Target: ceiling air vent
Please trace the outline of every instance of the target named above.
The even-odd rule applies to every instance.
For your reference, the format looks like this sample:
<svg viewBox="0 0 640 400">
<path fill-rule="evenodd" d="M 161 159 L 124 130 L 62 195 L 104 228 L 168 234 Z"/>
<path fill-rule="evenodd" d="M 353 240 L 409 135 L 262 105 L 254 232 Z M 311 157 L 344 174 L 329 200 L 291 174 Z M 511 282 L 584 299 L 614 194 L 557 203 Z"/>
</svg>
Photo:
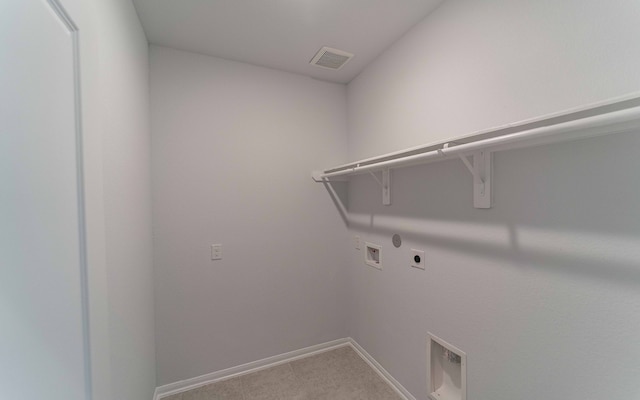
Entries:
<svg viewBox="0 0 640 400">
<path fill-rule="evenodd" d="M 310 63 L 317 66 L 324 68 L 330 69 L 337 70 L 346 64 L 354 55 L 343 51 L 327 47 L 322 47 L 316 54 Z"/>
</svg>

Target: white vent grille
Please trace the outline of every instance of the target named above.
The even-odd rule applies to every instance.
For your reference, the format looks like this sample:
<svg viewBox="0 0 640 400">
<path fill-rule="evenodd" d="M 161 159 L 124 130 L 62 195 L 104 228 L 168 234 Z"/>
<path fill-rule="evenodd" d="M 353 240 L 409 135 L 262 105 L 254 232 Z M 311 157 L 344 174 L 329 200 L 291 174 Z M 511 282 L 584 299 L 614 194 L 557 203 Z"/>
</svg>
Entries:
<svg viewBox="0 0 640 400">
<path fill-rule="evenodd" d="M 327 47 L 322 47 L 316 54 L 310 63 L 317 66 L 324 68 L 330 69 L 337 70 L 346 64 L 354 55 L 343 51 Z"/>
</svg>

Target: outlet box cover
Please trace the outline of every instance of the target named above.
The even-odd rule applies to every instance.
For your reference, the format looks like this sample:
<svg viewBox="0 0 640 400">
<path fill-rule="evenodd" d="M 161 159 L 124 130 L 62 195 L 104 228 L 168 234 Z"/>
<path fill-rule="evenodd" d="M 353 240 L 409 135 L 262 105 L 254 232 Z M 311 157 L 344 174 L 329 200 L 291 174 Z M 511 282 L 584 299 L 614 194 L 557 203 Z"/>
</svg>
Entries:
<svg viewBox="0 0 640 400">
<path fill-rule="evenodd" d="M 366 242 L 365 245 L 365 264 L 366 264 L 375 268 L 382 270 L 381 246 L 372 243 Z"/>
<path fill-rule="evenodd" d="M 429 400 L 466 400 L 466 354 L 461 350 L 439 338 L 429 332 L 429 336 L 427 366 L 428 369 L 427 376 L 429 384 Z"/>
</svg>

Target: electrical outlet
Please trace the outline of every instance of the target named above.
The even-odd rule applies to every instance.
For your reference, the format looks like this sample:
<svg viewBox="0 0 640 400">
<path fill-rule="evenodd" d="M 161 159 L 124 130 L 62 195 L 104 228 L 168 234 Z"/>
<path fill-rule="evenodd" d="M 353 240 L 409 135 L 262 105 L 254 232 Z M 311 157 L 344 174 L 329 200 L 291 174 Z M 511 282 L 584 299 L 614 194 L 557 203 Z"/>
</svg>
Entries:
<svg viewBox="0 0 640 400">
<path fill-rule="evenodd" d="M 211 259 L 214 260 L 221 260 L 222 258 L 222 244 L 214 244 L 212 245 L 211 246 Z"/>
<path fill-rule="evenodd" d="M 356 250 L 360 250 L 361 248 L 361 241 L 360 236 L 356 235 L 355 237 L 354 235 L 354 245 Z"/>
<path fill-rule="evenodd" d="M 425 270 L 425 252 L 421 250 L 411 249 L 411 261 L 410 263 L 411 267 L 412 267 L 420 269 Z"/>
</svg>

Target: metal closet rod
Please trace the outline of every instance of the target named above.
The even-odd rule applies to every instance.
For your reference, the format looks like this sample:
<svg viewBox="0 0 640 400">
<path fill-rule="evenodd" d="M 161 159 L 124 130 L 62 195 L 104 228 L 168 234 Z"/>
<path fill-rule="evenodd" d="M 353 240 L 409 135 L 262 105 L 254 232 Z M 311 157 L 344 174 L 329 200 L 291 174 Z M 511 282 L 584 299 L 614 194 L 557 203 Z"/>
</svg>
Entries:
<svg viewBox="0 0 640 400">
<path fill-rule="evenodd" d="M 463 137 L 460 140 L 465 142 L 457 144 L 455 139 L 451 141 L 423 146 L 359 161 L 330 169 L 314 174 L 314 179 L 320 180 L 369 172 L 411 166 L 470 154 L 481 151 L 499 151 L 561 142 L 584 138 L 627 132 L 640 129 L 640 98 L 636 95 L 566 113 L 561 113 L 516 125 L 512 125 Z M 512 131 L 517 130 L 513 133 L 499 134 L 503 131 Z M 538 127 L 526 129 L 532 126 Z"/>
</svg>

